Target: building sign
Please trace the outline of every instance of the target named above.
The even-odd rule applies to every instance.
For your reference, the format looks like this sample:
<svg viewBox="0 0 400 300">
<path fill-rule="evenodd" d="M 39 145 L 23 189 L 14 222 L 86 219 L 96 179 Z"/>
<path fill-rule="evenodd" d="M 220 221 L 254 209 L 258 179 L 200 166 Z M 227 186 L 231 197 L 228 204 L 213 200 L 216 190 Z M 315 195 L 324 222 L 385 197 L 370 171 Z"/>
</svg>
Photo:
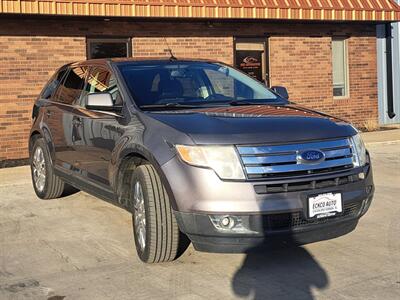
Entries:
<svg viewBox="0 0 400 300">
<path fill-rule="evenodd" d="M 263 82 L 262 69 L 262 59 L 263 51 L 251 50 L 236 50 L 236 67 L 250 76 L 262 82 Z"/>
</svg>

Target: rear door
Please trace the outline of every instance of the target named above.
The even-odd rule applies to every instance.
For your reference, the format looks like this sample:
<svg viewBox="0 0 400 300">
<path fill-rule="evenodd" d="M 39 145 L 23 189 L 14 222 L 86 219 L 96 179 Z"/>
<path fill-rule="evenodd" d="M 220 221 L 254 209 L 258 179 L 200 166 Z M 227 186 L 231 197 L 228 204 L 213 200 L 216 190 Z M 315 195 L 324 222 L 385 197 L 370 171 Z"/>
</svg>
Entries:
<svg viewBox="0 0 400 300">
<path fill-rule="evenodd" d="M 50 105 L 46 109 L 47 123 L 49 127 L 55 151 L 55 165 L 64 169 L 65 170 L 72 170 L 73 166 L 75 152 L 73 146 L 74 140 L 78 133 L 73 133 L 75 120 L 73 114 L 74 106 L 80 99 L 84 86 L 87 67 L 71 67 L 68 72 L 60 84 L 55 92 Z"/>
<path fill-rule="evenodd" d="M 75 148 L 76 152 L 75 159 L 75 166 L 79 171 L 81 175 L 104 186 L 109 187 L 109 168 L 111 159 L 111 155 L 116 143 L 122 135 L 123 131 L 123 127 L 120 123 L 122 119 L 120 115 L 114 112 L 107 112 L 95 111 L 86 109 L 86 95 L 93 93 L 104 92 L 109 92 L 112 96 L 115 105 L 122 106 L 122 99 L 115 78 L 110 70 L 105 66 L 95 66 L 90 68 L 87 78 L 87 82 L 80 105 L 76 107 L 75 116 L 78 119 L 80 126 L 78 131 L 80 140 L 75 142 Z"/>
</svg>

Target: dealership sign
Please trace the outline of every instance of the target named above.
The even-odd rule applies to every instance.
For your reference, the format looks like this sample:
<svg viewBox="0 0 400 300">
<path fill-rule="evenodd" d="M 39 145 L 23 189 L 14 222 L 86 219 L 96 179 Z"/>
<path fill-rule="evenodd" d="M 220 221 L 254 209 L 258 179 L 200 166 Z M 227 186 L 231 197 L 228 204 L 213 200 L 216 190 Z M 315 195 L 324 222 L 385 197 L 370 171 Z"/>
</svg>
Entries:
<svg viewBox="0 0 400 300">
<path fill-rule="evenodd" d="M 237 50 L 236 53 L 236 67 L 250 76 L 260 81 L 263 81 L 262 70 L 262 56 L 263 52 L 261 51 L 247 50 Z"/>
</svg>

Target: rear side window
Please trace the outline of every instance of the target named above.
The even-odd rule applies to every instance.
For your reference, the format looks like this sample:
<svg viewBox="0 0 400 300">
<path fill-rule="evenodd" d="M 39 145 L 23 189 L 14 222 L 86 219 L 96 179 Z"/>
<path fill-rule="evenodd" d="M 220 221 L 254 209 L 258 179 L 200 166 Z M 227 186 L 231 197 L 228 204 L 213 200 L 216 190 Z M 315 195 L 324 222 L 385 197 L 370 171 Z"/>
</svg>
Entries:
<svg viewBox="0 0 400 300">
<path fill-rule="evenodd" d="M 50 99 L 54 93 L 60 83 L 64 77 L 68 69 L 67 68 L 63 68 L 60 70 L 55 74 L 54 74 L 40 94 L 40 98 L 43 99 Z"/>
<path fill-rule="evenodd" d="M 85 84 L 85 80 L 87 68 L 85 67 L 77 67 L 71 69 L 66 76 L 64 80 L 57 90 L 56 101 L 62 103 L 71 105 L 80 98 L 83 89 Z"/>
</svg>

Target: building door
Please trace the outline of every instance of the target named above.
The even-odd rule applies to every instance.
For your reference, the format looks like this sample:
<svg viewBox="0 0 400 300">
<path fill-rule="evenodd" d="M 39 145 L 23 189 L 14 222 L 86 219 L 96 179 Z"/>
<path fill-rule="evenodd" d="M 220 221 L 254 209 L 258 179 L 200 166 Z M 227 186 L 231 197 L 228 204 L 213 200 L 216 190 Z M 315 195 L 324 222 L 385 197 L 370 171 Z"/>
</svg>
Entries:
<svg viewBox="0 0 400 300">
<path fill-rule="evenodd" d="M 242 71 L 246 73 L 250 76 L 264 83 L 269 87 L 269 65 L 268 42 L 267 38 L 244 38 L 236 37 L 234 44 L 234 57 L 235 67 Z"/>
</svg>

